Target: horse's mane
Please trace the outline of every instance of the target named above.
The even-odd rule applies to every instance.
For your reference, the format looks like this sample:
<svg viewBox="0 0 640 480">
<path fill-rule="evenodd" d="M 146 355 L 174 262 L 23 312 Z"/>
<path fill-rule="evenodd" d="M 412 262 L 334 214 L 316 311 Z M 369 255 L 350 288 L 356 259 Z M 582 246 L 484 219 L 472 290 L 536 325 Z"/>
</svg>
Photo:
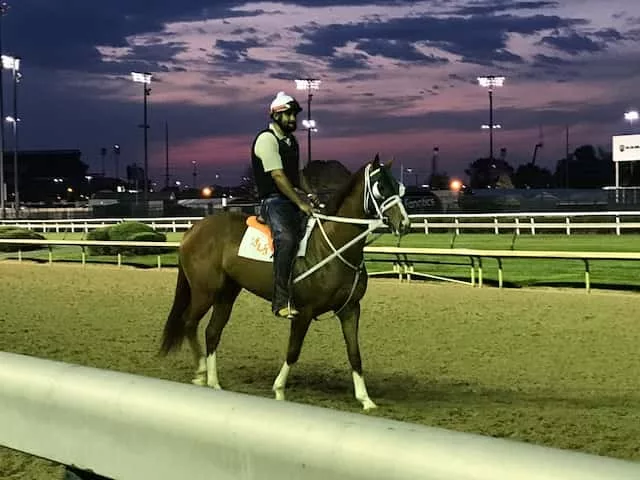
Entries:
<svg viewBox="0 0 640 480">
<path fill-rule="evenodd" d="M 337 162 L 344 170 L 339 173 L 335 171 L 333 172 L 327 171 L 327 178 L 331 178 L 334 183 L 335 188 L 331 192 L 325 199 L 321 199 L 325 205 L 324 213 L 327 215 L 335 215 L 347 196 L 350 194 L 360 179 L 360 173 L 364 168 L 364 166 L 356 172 L 352 174 L 348 169 L 338 162 Z"/>
<path fill-rule="evenodd" d="M 348 168 L 338 161 L 334 160 L 323 161 L 321 160 L 315 160 L 305 166 L 302 172 L 303 176 L 311 190 L 318 195 L 320 201 L 326 205 L 324 213 L 330 215 L 334 215 L 346 196 L 352 190 L 356 175 L 352 175 Z"/>
</svg>

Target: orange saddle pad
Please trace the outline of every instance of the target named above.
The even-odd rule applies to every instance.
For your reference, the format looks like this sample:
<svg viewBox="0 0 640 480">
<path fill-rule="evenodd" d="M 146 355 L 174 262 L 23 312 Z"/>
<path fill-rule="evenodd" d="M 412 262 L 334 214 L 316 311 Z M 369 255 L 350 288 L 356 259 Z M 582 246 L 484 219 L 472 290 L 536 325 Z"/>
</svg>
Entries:
<svg viewBox="0 0 640 480">
<path fill-rule="evenodd" d="M 266 224 L 259 222 L 256 215 L 252 215 L 247 218 L 246 222 L 247 226 L 255 228 L 259 230 L 269 237 L 271 240 L 271 232 L 270 227 Z"/>
</svg>

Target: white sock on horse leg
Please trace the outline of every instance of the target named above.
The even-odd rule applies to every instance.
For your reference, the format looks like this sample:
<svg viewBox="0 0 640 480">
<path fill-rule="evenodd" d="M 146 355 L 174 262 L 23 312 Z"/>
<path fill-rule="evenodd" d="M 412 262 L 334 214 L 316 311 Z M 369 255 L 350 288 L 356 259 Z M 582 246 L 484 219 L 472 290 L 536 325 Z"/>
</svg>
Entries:
<svg viewBox="0 0 640 480">
<path fill-rule="evenodd" d="M 207 377 L 207 370 L 206 359 L 203 355 L 197 359 L 197 366 L 194 378 L 192 380 L 193 384 L 202 386 L 206 385 Z"/>
<path fill-rule="evenodd" d="M 285 400 L 285 396 L 284 391 L 286 384 L 288 375 L 290 370 L 290 366 L 285 361 L 279 373 L 274 382 L 273 386 L 273 390 L 276 396 L 276 400 Z"/>
<path fill-rule="evenodd" d="M 352 372 L 354 386 L 355 398 L 362 403 L 364 410 L 368 410 L 377 407 L 373 401 L 369 397 L 365 383 L 364 378 L 360 374 L 355 371 Z"/>
<path fill-rule="evenodd" d="M 215 389 L 221 389 L 218 377 L 217 370 L 216 353 L 215 351 L 207 357 L 206 360 L 207 385 Z"/>
</svg>

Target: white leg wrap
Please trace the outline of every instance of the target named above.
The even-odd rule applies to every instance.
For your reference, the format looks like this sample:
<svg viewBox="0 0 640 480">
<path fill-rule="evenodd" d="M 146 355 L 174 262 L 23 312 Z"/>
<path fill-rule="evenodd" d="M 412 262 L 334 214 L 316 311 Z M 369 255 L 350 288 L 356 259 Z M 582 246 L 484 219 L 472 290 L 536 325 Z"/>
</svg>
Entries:
<svg viewBox="0 0 640 480">
<path fill-rule="evenodd" d="M 285 400 L 285 395 L 284 391 L 286 384 L 288 375 L 290 370 L 290 366 L 285 361 L 279 373 L 274 382 L 273 387 L 273 391 L 275 392 L 275 396 L 276 400 Z"/>
<path fill-rule="evenodd" d="M 209 387 L 216 389 L 221 389 L 221 387 L 218 379 L 216 357 L 216 351 L 209 355 L 206 359 L 206 376 L 207 380 L 206 383 Z"/>
<path fill-rule="evenodd" d="M 354 385 L 355 398 L 362 403 L 364 411 L 370 409 L 377 408 L 376 404 L 370 399 L 367 391 L 364 379 L 361 375 L 354 371 L 352 373 Z"/>
</svg>

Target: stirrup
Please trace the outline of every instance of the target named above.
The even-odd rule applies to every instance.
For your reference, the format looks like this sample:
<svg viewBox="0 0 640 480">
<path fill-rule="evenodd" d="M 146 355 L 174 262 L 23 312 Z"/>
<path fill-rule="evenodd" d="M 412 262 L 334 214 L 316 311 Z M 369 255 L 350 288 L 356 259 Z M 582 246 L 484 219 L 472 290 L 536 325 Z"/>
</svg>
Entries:
<svg viewBox="0 0 640 480">
<path fill-rule="evenodd" d="M 277 317 L 289 319 L 294 319 L 299 313 L 300 312 L 289 304 L 286 306 L 282 307 L 275 312 L 275 314 Z"/>
</svg>

